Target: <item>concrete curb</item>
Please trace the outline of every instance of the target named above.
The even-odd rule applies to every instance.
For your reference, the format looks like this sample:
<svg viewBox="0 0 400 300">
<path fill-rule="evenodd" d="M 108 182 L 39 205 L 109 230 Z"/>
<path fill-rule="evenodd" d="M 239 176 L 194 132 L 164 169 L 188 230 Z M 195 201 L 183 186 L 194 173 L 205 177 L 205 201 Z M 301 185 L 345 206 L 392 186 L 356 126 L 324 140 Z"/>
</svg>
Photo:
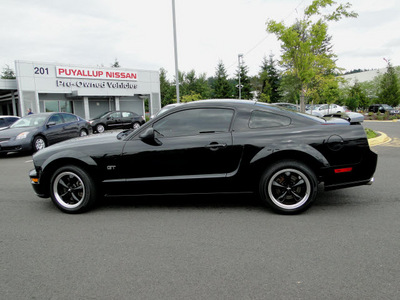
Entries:
<svg viewBox="0 0 400 300">
<path fill-rule="evenodd" d="M 377 131 L 378 134 L 379 132 L 379 136 L 376 137 L 371 139 L 368 139 L 369 146 L 374 146 L 383 144 L 391 141 L 391 138 L 386 135 L 385 133 Z"/>
</svg>

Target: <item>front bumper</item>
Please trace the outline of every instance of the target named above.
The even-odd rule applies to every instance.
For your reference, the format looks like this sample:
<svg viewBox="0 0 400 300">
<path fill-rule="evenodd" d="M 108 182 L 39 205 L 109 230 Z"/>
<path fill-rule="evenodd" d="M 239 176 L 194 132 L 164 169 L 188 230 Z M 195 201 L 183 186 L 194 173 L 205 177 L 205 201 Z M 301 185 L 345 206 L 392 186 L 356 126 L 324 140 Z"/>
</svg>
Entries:
<svg viewBox="0 0 400 300">
<path fill-rule="evenodd" d="M 31 184 L 37 196 L 43 198 L 48 198 L 49 196 L 49 192 L 41 182 L 40 174 L 35 170 L 37 169 L 34 169 L 29 172 L 29 176 L 31 181 Z"/>
<path fill-rule="evenodd" d="M 32 150 L 32 144 L 30 141 L 20 140 L 9 140 L 11 141 L 1 142 L 0 145 L 0 153 L 17 152 L 27 152 Z"/>
</svg>

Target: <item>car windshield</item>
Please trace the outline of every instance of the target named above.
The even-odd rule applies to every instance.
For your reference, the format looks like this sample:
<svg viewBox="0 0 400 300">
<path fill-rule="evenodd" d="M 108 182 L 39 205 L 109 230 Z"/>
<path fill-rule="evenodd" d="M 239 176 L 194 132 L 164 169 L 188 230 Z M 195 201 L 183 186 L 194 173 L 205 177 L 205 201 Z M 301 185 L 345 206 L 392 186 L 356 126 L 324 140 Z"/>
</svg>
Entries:
<svg viewBox="0 0 400 300">
<path fill-rule="evenodd" d="M 106 112 L 104 112 L 92 119 L 98 119 L 102 118 L 109 113 L 111 112 L 108 111 Z"/>
<path fill-rule="evenodd" d="M 45 115 L 36 115 L 32 114 L 34 115 L 29 115 L 22 118 L 17 121 L 12 125 L 9 127 L 13 128 L 30 127 L 37 127 L 42 126 L 44 125 L 47 118 L 47 116 Z"/>
<path fill-rule="evenodd" d="M 386 109 L 392 109 L 394 108 L 386 104 L 381 105 Z"/>
<path fill-rule="evenodd" d="M 156 115 L 157 116 L 164 114 L 164 113 L 173 108 L 179 105 L 180 104 L 174 104 L 170 105 L 167 105 L 162 108 Z"/>
</svg>

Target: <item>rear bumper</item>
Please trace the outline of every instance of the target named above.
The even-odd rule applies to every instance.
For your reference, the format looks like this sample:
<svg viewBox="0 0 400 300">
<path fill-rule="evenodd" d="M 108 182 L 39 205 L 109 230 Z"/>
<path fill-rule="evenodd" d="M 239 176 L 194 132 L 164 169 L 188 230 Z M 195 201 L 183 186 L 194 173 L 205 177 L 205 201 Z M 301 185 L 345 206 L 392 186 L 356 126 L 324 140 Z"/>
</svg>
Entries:
<svg viewBox="0 0 400 300">
<path fill-rule="evenodd" d="M 325 188 L 325 190 L 331 190 L 350 187 L 365 185 L 371 185 L 374 181 L 374 174 L 376 169 L 378 156 L 375 152 L 369 150 L 365 158 L 359 163 L 351 165 L 336 166 L 327 168 L 324 171 L 323 179 Z"/>
<path fill-rule="evenodd" d="M 351 182 L 342 183 L 326 185 L 324 186 L 324 190 L 328 191 L 331 190 L 340 189 L 345 188 L 358 186 L 365 185 L 372 185 L 374 181 L 374 179 L 373 177 L 367 180 L 366 180 Z"/>
</svg>

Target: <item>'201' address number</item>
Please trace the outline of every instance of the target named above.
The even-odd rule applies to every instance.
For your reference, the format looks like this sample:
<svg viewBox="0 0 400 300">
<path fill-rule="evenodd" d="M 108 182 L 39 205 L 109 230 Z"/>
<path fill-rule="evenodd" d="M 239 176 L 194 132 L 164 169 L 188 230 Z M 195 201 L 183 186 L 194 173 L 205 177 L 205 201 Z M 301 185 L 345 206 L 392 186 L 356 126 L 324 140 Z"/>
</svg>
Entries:
<svg viewBox="0 0 400 300">
<path fill-rule="evenodd" d="M 34 74 L 41 75 L 47 75 L 49 74 L 49 70 L 48 68 L 40 67 L 34 67 Z"/>
</svg>

